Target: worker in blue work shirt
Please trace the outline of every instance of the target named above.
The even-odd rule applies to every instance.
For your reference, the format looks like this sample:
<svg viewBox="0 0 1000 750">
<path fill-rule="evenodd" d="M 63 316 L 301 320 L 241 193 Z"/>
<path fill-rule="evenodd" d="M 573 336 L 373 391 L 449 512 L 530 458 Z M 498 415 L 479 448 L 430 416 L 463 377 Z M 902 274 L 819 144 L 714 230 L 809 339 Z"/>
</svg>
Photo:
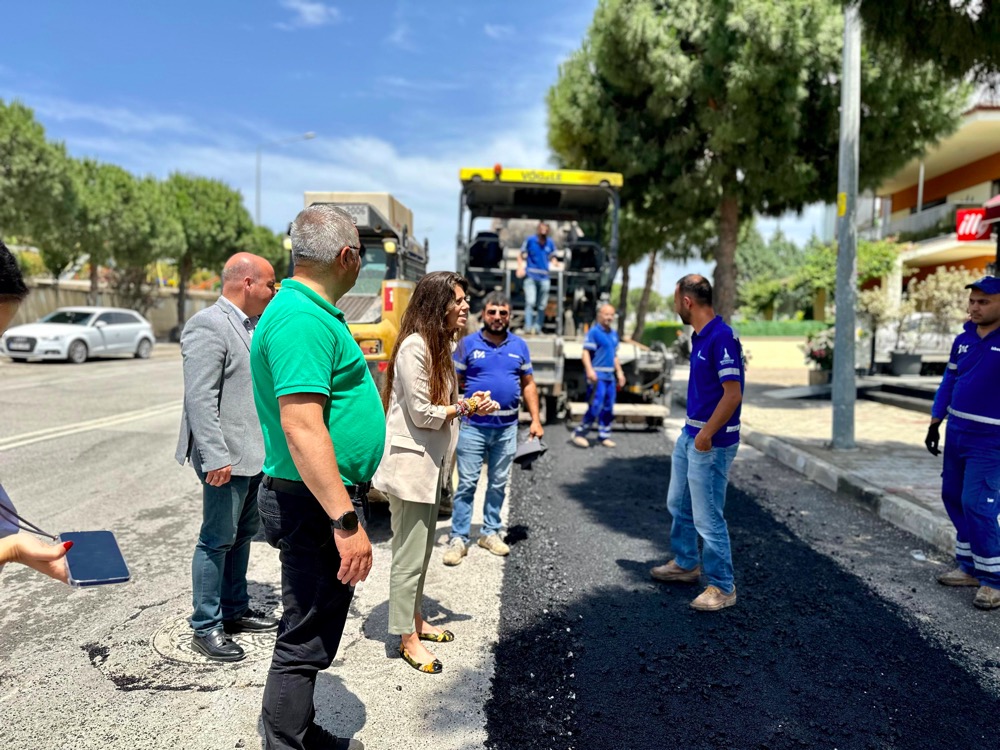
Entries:
<svg viewBox="0 0 1000 750">
<path fill-rule="evenodd" d="M 486 416 L 474 415 L 463 420 L 456 449 L 458 486 L 454 495 L 450 538 L 443 560 L 446 565 L 458 565 L 466 555 L 470 538 L 473 500 L 484 461 L 487 466 L 487 484 L 482 527 L 477 544 L 497 556 L 509 555 L 509 547 L 501 538 L 501 512 L 512 462 L 516 452 L 519 409 L 522 397 L 531 418 L 529 431 L 532 437 L 542 437 L 544 430 L 540 422 L 538 394 L 527 345 L 523 339 L 509 332 L 510 318 L 510 301 L 499 292 L 491 292 L 484 300 L 481 330 L 463 338 L 453 355 L 460 386 L 467 399 L 478 391 L 489 392 L 492 399 L 500 404 L 499 409 Z"/>
<path fill-rule="evenodd" d="M 708 582 L 706 589 L 689 605 L 699 611 L 719 610 L 737 603 L 729 533 L 723 511 L 728 483 L 728 474 L 739 447 L 741 402 L 745 381 L 745 366 L 741 344 L 725 321 L 714 313 L 711 284 L 700 275 L 688 275 L 680 279 L 675 289 L 675 309 L 683 322 L 692 326 L 690 369 L 687 396 L 687 419 L 673 450 L 667 502 L 673 520 L 670 537 L 674 559 L 649 571 L 654 579 L 670 583 L 698 583 L 703 565 Z M 698 545 L 700 535 L 703 549 L 700 565 Z"/>
<path fill-rule="evenodd" d="M 973 602 L 978 609 L 1000 608 L 1000 399 L 996 396 L 1000 381 L 1000 278 L 987 276 L 967 286 L 970 291 L 968 304 L 969 320 L 954 342 L 946 371 L 935 397 L 930 424 L 925 442 L 927 449 L 935 456 L 940 454 L 940 422 L 948 418 L 942 476 L 942 496 L 945 507 L 956 529 L 956 569 L 938 575 L 939 583 L 951 586 L 979 586 Z"/>
<path fill-rule="evenodd" d="M 572 442 L 581 448 L 591 447 L 587 436 L 596 421 L 598 425 L 598 442 L 604 447 L 613 448 L 616 444 L 610 437 L 614 406 L 616 399 L 617 389 L 625 385 L 625 378 L 617 353 L 619 342 L 617 331 L 611 328 L 617 311 L 611 304 L 603 304 L 597 312 L 597 324 L 589 330 L 583 346 L 582 361 L 588 383 L 588 408 L 580 425 L 574 432 Z"/>
<path fill-rule="evenodd" d="M 523 244 L 516 271 L 517 278 L 522 278 L 525 297 L 525 310 L 524 333 L 529 334 L 539 334 L 544 322 L 544 312 L 548 302 L 550 286 L 549 266 L 556 251 L 555 245 L 548 236 L 549 228 L 546 222 L 538 222 L 536 235 L 528 237 Z"/>
</svg>

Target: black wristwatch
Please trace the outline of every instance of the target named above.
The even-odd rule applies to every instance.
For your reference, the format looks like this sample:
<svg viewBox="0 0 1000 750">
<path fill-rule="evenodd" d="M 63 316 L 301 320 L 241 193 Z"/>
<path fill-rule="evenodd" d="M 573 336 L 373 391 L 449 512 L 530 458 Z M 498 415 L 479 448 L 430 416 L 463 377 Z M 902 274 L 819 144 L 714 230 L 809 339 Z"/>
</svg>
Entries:
<svg viewBox="0 0 1000 750">
<path fill-rule="evenodd" d="M 349 531 L 353 531 L 357 529 L 359 525 L 359 519 L 357 514 L 354 510 L 343 513 L 338 519 L 331 519 L 331 526 L 335 529 L 340 529 Z"/>
</svg>

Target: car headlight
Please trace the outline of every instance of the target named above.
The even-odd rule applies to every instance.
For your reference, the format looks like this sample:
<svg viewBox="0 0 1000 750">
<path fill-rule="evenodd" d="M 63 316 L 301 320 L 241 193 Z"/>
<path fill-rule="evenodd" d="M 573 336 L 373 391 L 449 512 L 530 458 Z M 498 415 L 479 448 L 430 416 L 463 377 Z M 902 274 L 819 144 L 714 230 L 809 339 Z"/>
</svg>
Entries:
<svg viewBox="0 0 1000 750">
<path fill-rule="evenodd" d="M 41 336 L 38 338 L 42 341 L 51 342 L 56 342 L 60 341 L 64 339 L 64 335 L 49 335 L 47 336 Z"/>
</svg>

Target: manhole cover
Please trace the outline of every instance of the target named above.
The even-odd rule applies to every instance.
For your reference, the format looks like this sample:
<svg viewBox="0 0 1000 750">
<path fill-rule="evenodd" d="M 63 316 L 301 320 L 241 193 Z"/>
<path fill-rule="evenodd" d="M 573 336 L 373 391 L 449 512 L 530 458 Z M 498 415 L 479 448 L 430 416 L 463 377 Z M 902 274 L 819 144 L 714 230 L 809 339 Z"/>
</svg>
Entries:
<svg viewBox="0 0 1000 750">
<path fill-rule="evenodd" d="M 159 655 L 168 660 L 179 663 L 215 665 L 219 664 L 193 649 L 191 644 L 193 632 L 185 616 L 170 619 L 153 635 L 152 646 Z M 276 631 L 259 633 L 244 632 L 229 637 L 244 649 L 247 657 L 234 664 L 242 664 L 270 659 L 273 651 Z"/>
</svg>

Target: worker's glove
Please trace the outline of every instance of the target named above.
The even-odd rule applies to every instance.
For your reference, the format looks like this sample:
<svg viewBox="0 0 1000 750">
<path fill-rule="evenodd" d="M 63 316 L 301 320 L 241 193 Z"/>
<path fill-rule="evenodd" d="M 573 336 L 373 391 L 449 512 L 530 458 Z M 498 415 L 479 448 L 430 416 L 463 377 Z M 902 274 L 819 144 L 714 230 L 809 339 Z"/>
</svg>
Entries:
<svg viewBox="0 0 1000 750">
<path fill-rule="evenodd" d="M 930 425 L 925 439 L 925 446 L 930 453 L 935 456 L 940 455 L 941 452 L 939 448 L 940 442 L 940 423 L 937 422 Z"/>
</svg>

